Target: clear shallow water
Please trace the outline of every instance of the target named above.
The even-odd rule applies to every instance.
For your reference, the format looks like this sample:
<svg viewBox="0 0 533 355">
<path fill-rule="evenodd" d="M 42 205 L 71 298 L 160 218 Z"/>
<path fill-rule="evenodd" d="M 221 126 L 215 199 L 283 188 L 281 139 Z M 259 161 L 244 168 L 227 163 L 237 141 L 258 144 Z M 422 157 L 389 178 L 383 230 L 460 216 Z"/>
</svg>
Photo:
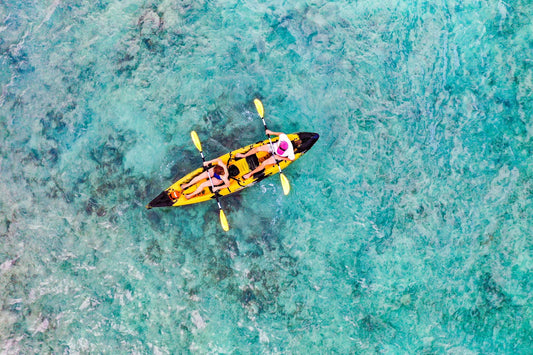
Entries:
<svg viewBox="0 0 533 355">
<path fill-rule="evenodd" d="M 0 342 L 4 353 L 452 353 L 530 353 L 533 347 L 532 258 L 533 197 L 532 6 L 528 1 L 417 2 L 413 1 L 304 2 L 158 1 L 3 2 L 0 6 L 0 137 L 1 141 L 0 180 Z M 178 177 L 197 167 L 200 160 L 188 133 L 196 129 L 210 158 L 263 138 L 262 125 L 255 115 L 252 99 L 262 97 L 272 130 L 320 132 L 321 138 L 309 154 L 287 169 L 293 192 L 284 198 L 277 176 L 222 201 L 232 229 L 228 234 L 220 230 L 215 203 L 177 209 L 145 210 L 143 206 Z"/>
</svg>

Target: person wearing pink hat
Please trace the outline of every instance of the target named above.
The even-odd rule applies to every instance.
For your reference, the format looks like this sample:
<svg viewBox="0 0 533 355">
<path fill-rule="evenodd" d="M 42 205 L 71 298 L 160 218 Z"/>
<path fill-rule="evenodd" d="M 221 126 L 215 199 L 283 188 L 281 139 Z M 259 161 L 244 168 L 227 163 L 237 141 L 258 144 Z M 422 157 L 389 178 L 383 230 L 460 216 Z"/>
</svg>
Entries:
<svg viewBox="0 0 533 355">
<path fill-rule="evenodd" d="M 278 142 L 273 143 L 271 148 L 270 144 L 266 144 L 262 146 L 256 147 L 252 149 L 244 154 L 240 153 L 236 154 L 235 158 L 244 158 L 260 151 L 265 151 L 274 153 L 273 155 L 264 161 L 257 167 L 253 170 L 247 174 L 243 175 L 243 179 L 247 179 L 251 176 L 259 171 L 264 169 L 267 165 L 273 165 L 277 163 L 276 161 L 288 160 L 292 161 L 295 159 L 294 150 L 291 142 L 287 135 L 281 132 L 274 132 L 266 129 L 266 134 L 279 136 Z"/>
</svg>

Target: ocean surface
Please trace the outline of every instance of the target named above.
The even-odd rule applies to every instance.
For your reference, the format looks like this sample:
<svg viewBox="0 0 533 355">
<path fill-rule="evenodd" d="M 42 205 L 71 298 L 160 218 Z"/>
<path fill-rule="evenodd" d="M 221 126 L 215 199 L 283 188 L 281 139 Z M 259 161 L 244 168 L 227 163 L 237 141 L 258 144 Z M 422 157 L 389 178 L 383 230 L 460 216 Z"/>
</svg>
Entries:
<svg viewBox="0 0 533 355">
<path fill-rule="evenodd" d="M 0 348 L 1 354 L 533 354 L 533 4 L 530 0 L 446 1 L 385 0 L 338 1 L 130 0 L 1 0 L 0 7 Z M 269 129 L 286 132 L 319 132 L 319 142 L 303 157 L 285 170 L 293 190 L 285 197 L 277 175 L 237 194 L 220 199 L 232 229 L 221 231 L 216 202 L 175 208 L 145 210 L 145 205 L 176 179 L 199 167 L 202 161 L 190 138 L 190 130 L 198 131 L 207 160 L 264 138 L 264 129 L 252 102 L 257 96 L 263 101 Z"/>
</svg>

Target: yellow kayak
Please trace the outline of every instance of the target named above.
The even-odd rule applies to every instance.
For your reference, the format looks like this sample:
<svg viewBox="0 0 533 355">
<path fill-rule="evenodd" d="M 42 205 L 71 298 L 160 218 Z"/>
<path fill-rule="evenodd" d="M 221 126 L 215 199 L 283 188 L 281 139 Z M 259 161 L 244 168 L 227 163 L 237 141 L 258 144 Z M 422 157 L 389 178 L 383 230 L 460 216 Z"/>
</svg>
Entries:
<svg viewBox="0 0 533 355">
<path fill-rule="evenodd" d="M 225 196 L 239 191 L 258 182 L 267 177 L 275 174 L 279 172 L 278 165 L 273 165 L 269 166 L 246 179 L 242 177 L 254 169 L 265 160 L 271 156 L 271 153 L 262 151 L 244 158 L 235 158 L 236 153 L 245 153 L 256 147 L 269 144 L 269 139 L 238 149 L 219 157 L 228 167 L 230 186 L 218 191 L 218 196 Z M 182 177 L 162 192 L 147 205 L 146 208 L 179 206 L 193 204 L 210 200 L 216 197 L 210 187 L 206 187 L 198 194 L 187 200 L 184 195 L 195 191 L 200 184 L 204 183 L 207 179 L 201 180 L 183 190 L 181 189 L 181 185 L 186 184 L 205 170 L 201 167 Z M 310 149 L 315 144 L 319 137 L 318 133 L 300 132 L 287 135 L 293 144 L 295 159 L 292 161 L 284 160 L 279 162 L 281 169 L 284 169 L 290 164 L 298 159 Z M 278 141 L 279 137 L 272 137 L 273 144 Z"/>
</svg>

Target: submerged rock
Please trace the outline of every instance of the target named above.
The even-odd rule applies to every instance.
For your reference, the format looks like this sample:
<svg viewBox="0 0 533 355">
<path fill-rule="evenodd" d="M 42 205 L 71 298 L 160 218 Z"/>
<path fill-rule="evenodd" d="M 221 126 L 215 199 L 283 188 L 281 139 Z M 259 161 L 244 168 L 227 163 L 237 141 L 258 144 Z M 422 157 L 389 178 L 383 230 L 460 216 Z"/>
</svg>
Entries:
<svg viewBox="0 0 533 355">
<path fill-rule="evenodd" d="M 138 24 L 141 36 L 145 38 L 155 35 L 162 29 L 163 25 L 163 21 L 159 14 L 158 14 L 153 10 L 149 10 L 145 11 L 138 21 Z"/>
</svg>

